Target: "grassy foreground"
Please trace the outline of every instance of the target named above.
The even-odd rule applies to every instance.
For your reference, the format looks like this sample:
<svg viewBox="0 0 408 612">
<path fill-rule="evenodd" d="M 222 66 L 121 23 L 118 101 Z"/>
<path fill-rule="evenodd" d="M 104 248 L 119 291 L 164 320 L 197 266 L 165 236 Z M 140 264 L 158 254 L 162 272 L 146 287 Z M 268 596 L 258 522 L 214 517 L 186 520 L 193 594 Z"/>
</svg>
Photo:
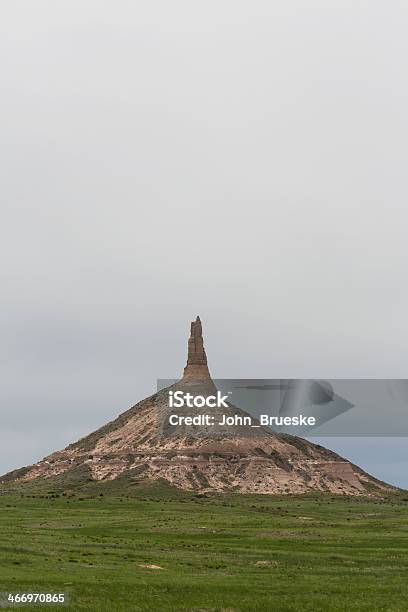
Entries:
<svg viewBox="0 0 408 612">
<path fill-rule="evenodd" d="M 208 497 L 182 493 L 157 484 L 147 488 L 135 487 L 120 491 L 114 487 L 92 486 L 80 491 L 37 490 L 29 488 L 7 492 L 7 487 L 0 488 L 0 591 L 69 592 L 70 604 L 65 607 L 27 605 L 20 609 L 32 610 L 151 611 L 314 611 L 406 611 L 408 606 L 408 498 L 403 494 L 388 500 L 365 500 L 329 496 L 287 497 L 220 495 Z"/>
</svg>

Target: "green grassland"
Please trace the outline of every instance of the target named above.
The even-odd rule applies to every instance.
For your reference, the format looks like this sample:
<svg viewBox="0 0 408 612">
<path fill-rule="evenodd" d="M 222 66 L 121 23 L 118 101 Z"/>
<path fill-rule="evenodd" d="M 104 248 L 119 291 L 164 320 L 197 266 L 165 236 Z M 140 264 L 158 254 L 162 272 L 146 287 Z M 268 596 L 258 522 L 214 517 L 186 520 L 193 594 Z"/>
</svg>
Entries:
<svg viewBox="0 0 408 612">
<path fill-rule="evenodd" d="M 402 493 L 386 499 L 345 498 L 328 495 L 301 497 L 283 497 L 244 495 L 200 495 L 177 491 L 164 484 L 138 485 L 119 480 L 111 483 L 90 483 L 79 488 L 72 483 L 55 481 L 18 488 L 11 484 L 0 486 L 0 591 L 41 592 L 67 592 L 71 603 L 64 608 L 24 605 L 25 610 L 160 611 L 345 611 L 408 611 L 408 495 Z"/>
</svg>

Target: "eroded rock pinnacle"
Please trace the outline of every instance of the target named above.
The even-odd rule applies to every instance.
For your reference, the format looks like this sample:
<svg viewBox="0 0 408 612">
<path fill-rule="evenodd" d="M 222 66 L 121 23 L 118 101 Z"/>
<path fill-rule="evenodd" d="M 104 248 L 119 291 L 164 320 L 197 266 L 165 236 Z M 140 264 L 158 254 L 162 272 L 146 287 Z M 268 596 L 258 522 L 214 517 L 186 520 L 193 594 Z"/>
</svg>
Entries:
<svg viewBox="0 0 408 612">
<path fill-rule="evenodd" d="M 191 323 L 191 330 L 188 342 L 188 355 L 186 367 L 184 369 L 183 379 L 193 379 L 197 380 L 210 379 L 210 374 L 208 369 L 206 353 L 205 352 L 202 333 L 202 324 L 199 316 L 197 316 L 196 320 Z"/>
</svg>

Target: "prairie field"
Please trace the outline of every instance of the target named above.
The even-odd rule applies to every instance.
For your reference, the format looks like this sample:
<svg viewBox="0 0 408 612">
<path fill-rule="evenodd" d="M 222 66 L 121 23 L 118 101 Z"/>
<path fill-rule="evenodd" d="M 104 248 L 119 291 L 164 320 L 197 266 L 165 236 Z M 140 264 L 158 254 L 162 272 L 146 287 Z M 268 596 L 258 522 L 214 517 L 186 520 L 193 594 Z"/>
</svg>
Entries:
<svg viewBox="0 0 408 612">
<path fill-rule="evenodd" d="M 400 612 L 408 610 L 408 497 L 402 493 L 386 499 L 337 497 L 315 494 L 307 497 L 235 495 L 203 495 L 181 492 L 158 482 L 148 486 L 118 480 L 111 483 L 92 483 L 81 487 L 53 482 L 21 487 L 3 485 L 0 489 L 0 592 L 41 592 L 66 593 L 70 602 L 63 607 L 52 605 L 25 605 L 19 609 L 33 610 L 146 611 L 210 611 L 238 612 L 251 611 L 324 612 L 375 611 Z"/>
</svg>

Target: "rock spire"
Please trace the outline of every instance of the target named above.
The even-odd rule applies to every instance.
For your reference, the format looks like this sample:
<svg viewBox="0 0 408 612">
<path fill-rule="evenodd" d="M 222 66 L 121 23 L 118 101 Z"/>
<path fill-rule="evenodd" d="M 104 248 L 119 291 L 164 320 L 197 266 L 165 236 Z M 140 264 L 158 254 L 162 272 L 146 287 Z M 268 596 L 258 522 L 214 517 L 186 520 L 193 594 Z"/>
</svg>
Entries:
<svg viewBox="0 0 408 612">
<path fill-rule="evenodd" d="M 211 379 L 210 374 L 208 369 L 206 353 L 205 352 L 202 333 L 202 324 L 199 316 L 197 316 L 196 320 L 191 323 L 191 330 L 188 342 L 188 355 L 186 367 L 184 369 L 183 379 L 191 379 L 196 380 Z"/>
</svg>

